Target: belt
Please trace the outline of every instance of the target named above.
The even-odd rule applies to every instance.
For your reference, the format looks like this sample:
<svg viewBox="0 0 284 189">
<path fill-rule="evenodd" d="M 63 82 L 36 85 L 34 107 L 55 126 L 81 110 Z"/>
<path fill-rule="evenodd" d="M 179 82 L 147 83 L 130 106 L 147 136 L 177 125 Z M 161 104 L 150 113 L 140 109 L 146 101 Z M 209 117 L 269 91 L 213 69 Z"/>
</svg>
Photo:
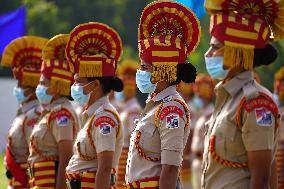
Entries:
<svg viewBox="0 0 284 189">
<path fill-rule="evenodd" d="M 6 171 L 6 175 L 9 180 L 9 186 L 11 186 L 15 189 L 22 189 L 27 187 L 23 186 L 22 185 L 22 184 L 13 177 L 12 173 L 8 170 Z M 26 163 L 21 163 L 19 164 L 22 169 L 26 171 L 28 167 L 28 164 Z"/>
<path fill-rule="evenodd" d="M 28 169 L 28 174 L 30 178 L 30 180 L 29 182 L 31 187 L 51 187 L 49 188 L 55 187 L 56 171 L 58 166 L 58 162 L 56 161 L 42 161 L 44 162 L 31 163 Z"/>
<path fill-rule="evenodd" d="M 86 171 L 82 172 L 65 173 L 66 182 L 67 186 L 68 189 L 94 189 L 95 187 L 95 182 L 96 172 Z M 111 185 L 110 189 L 114 187 L 113 186 L 115 183 L 115 169 L 112 169 L 110 181 Z"/>
<path fill-rule="evenodd" d="M 155 177 L 148 178 L 141 180 L 136 181 L 126 184 L 125 187 L 127 189 L 159 189 L 159 176 L 157 176 Z"/>
</svg>

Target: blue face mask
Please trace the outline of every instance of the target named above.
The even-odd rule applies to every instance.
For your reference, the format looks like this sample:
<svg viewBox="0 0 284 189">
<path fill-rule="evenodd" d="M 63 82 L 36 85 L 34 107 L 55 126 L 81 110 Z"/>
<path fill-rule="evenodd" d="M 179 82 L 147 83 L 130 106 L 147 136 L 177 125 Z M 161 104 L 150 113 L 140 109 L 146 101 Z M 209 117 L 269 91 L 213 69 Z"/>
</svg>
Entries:
<svg viewBox="0 0 284 189">
<path fill-rule="evenodd" d="M 27 100 L 28 100 L 28 97 L 25 96 L 24 91 L 22 88 L 18 87 L 14 87 L 13 92 L 13 94 L 16 98 L 19 104 L 21 104 Z"/>
<path fill-rule="evenodd" d="M 125 98 L 123 91 L 119 92 L 115 92 L 114 95 L 115 99 L 120 102 L 122 102 L 126 99 Z"/>
<path fill-rule="evenodd" d="M 38 85 L 36 89 L 36 94 L 38 101 L 39 99 L 40 104 L 50 104 L 51 101 L 53 97 L 52 95 L 48 95 L 47 92 L 47 87 L 46 87 L 42 85 Z"/>
<path fill-rule="evenodd" d="M 273 98 L 277 105 L 280 106 L 279 96 L 277 94 L 273 93 Z"/>
<path fill-rule="evenodd" d="M 136 84 L 139 90 L 143 93 L 150 93 L 154 92 L 156 88 L 156 84 L 153 84 L 151 81 L 151 73 L 146 71 L 138 70 L 137 69 L 136 76 Z"/>
<path fill-rule="evenodd" d="M 193 102 L 192 103 L 195 109 L 200 110 L 202 107 L 203 109 L 204 104 L 202 99 L 199 97 L 194 97 Z"/>
<path fill-rule="evenodd" d="M 87 94 L 89 95 L 84 94 L 83 87 L 84 86 L 76 85 L 73 84 L 71 87 L 71 96 L 74 100 L 75 101 L 81 105 L 82 105 L 82 106 L 87 104 L 90 98 L 90 94 L 92 93 Z"/>
<path fill-rule="evenodd" d="M 228 70 L 224 70 L 223 67 L 224 57 L 220 57 L 222 56 L 218 57 L 205 57 L 206 68 L 210 76 L 214 79 L 222 80 L 227 76 L 228 72 Z"/>
</svg>

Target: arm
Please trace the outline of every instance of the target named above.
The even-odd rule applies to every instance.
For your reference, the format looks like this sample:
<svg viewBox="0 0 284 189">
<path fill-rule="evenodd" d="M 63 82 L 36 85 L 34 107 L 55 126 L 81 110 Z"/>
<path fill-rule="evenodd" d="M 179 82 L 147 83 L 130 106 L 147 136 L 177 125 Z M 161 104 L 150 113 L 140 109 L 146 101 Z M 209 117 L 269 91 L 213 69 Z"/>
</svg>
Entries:
<svg viewBox="0 0 284 189">
<path fill-rule="evenodd" d="M 59 161 L 57 173 L 56 184 L 56 189 L 66 189 L 67 187 L 65 181 L 65 169 L 68 164 L 69 161 L 73 153 L 72 150 L 72 141 L 70 140 L 61 140 L 58 145 L 59 157 Z"/>
<path fill-rule="evenodd" d="M 269 189 L 269 179 L 271 171 L 271 168 L 272 154 L 271 150 L 262 150 L 258 151 L 248 151 L 248 165 L 251 176 L 250 183 L 250 189 Z"/>
<path fill-rule="evenodd" d="M 162 189 L 166 188 L 171 189 L 169 188 L 174 189 L 176 188 L 176 184 L 178 175 L 178 167 L 173 165 L 169 165 L 163 164 L 159 182 L 159 188 Z"/>
<path fill-rule="evenodd" d="M 276 160 L 274 160 L 272 165 L 271 168 L 270 183 L 270 189 L 276 189 L 279 187 L 277 186 L 278 180 L 277 176 L 276 172 L 277 174 L 276 170 L 277 172 L 276 167 Z"/>
<path fill-rule="evenodd" d="M 105 152 L 98 153 L 98 169 L 96 174 L 95 183 L 95 189 L 109 189 L 110 185 L 110 179 L 112 167 L 113 155 L 114 153 L 110 151 L 103 151 Z"/>
</svg>

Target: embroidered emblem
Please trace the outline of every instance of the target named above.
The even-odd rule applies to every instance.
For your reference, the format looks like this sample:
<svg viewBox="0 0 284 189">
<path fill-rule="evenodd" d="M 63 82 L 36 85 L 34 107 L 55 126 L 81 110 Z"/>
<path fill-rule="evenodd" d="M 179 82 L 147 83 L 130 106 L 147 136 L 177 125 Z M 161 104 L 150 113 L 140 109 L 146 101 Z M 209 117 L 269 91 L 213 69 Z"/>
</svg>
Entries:
<svg viewBox="0 0 284 189">
<path fill-rule="evenodd" d="M 68 126 L 69 120 L 67 116 L 61 116 L 56 118 L 57 124 L 59 126 Z"/>
<path fill-rule="evenodd" d="M 268 111 L 264 108 L 257 108 L 259 109 L 255 109 L 256 123 L 261 126 L 272 126 L 272 115 L 271 111 Z"/>
<path fill-rule="evenodd" d="M 94 123 L 96 127 L 99 127 L 100 131 L 103 135 L 107 135 L 111 133 L 112 132 L 112 128 L 116 127 L 115 126 L 115 122 L 110 117 L 104 116 L 100 116 L 102 117 L 97 118 Z"/>
<path fill-rule="evenodd" d="M 112 126 L 110 124 L 106 123 L 102 123 L 98 126 L 100 127 L 100 131 L 103 135 L 107 135 L 110 134 L 112 129 L 111 130 Z"/>
<path fill-rule="evenodd" d="M 177 114 L 180 116 L 183 116 L 184 113 L 179 107 L 175 106 L 168 106 L 164 108 L 163 109 L 160 115 L 160 119 L 162 120 L 170 114 L 172 113 Z"/>
<path fill-rule="evenodd" d="M 28 120 L 26 124 L 28 127 L 32 127 L 37 123 L 38 119 L 36 118 L 34 119 L 32 119 Z"/>
<path fill-rule="evenodd" d="M 171 114 L 167 116 L 166 119 L 166 127 L 170 129 L 174 129 L 179 127 L 179 115 L 175 114 Z"/>
</svg>

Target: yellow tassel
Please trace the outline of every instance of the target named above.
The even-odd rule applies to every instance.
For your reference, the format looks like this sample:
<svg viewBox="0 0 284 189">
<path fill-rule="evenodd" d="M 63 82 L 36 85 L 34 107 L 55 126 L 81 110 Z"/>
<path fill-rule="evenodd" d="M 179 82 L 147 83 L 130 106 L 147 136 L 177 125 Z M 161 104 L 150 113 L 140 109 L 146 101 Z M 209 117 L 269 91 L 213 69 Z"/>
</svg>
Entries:
<svg viewBox="0 0 284 189">
<path fill-rule="evenodd" d="M 65 96 L 70 96 L 70 93 L 71 81 L 56 77 L 51 77 L 50 85 L 52 90 L 58 94 Z"/>
<path fill-rule="evenodd" d="M 226 68 L 231 68 L 239 66 L 243 67 L 246 70 L 252 70 L 253 68 L 254 53 L 254 49 L 248 49 L 225 46 L 224 51 L 224 64 Z"/>
<path fill-rule="evenodd" d="M 161 81 L 166 81 L 170 83 L 172 83 L 176 81 L 177 77 L 177 64 L 179 63 L 173 62 L 162 62 L 164 63 L 158 62 L 153 62 L 152 66 L 153 66 L 152 78 L 152 82 L 155 83 Z"/>
<path fill-rule="evenodd" d="M 280 80 L 284 79 L 284 67 L 280 68 L 276 73 L 275 76 L 275 80 Z"/>
<path fill-rule="evenodd" d="M 102 61 L 80 61 L 79 72 L 79 76 L 82 77 L 102 77 Z"/>
<path fill-rule="evenodd" d="M 32 87 L 37 87 L 37 86 L 39 83 L 40 78 L 40 74 L 39 73 L 35 73 L 23 72 L 22 84 L 23 86 Z"/>
</svg>

